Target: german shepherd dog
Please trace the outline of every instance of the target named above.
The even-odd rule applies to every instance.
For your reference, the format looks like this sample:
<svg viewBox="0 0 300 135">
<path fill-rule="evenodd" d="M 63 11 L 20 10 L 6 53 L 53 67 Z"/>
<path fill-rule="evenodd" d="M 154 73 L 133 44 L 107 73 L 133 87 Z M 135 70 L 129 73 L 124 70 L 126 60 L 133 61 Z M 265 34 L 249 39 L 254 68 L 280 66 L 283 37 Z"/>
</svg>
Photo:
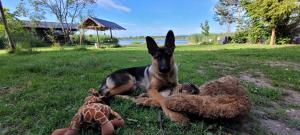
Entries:
<svg viewBox="0 0 300 135">
<path fill-rule="evenodd" d="M 146 40 L 148 52 L 152 57 L 152 61 L 151 65 L 121 69 L 114 72 L 106 77 L 102 83 L 99 88 L 99 92 L 103 95 L 108 98 L 115 95 L 123 94 L 138 87 L 147 90 L 147 94 L 152 98 L 159 103 L 163 110 L 166 115 L 170 117 L 172 121 L 179 122 L 185 124 L 188 120 L 183 115 L 179 113 L 173 112 L 171 110 L 167 109 L 164 103 L 164 97 L 158 91 L 168 88 L 177 86 L 177 66 L 174 59 L 175 39 L 173 31 L 170 30 L 167 34 L 164 47 L 159 47 L 153 38 L 148 36 L 147 35 Z"/>
</svg>

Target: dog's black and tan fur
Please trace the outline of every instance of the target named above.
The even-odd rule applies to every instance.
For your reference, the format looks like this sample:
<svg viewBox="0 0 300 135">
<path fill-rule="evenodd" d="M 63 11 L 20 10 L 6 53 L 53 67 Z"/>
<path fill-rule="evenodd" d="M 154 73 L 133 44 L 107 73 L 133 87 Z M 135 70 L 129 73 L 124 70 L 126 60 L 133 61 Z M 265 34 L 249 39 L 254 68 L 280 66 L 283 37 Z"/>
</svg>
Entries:
<svg viewBox="0 0 300 135">
<path fill-rule="evenodd" d="M 158 46 L 152 37 L 146 37 L 146 41 L 149 54 L 152 56 L 152 61 L 151 65 L 140 67 L 127 68 L 116 71 L 105 78 L 99 89 L 101 93 L 107 97 L 125 93 L 138 87 L 142 88 L 146 90 L 148 95 L 159 103 L 163 110 L 173 121 L 177 122 L 186 123 L 187 119 L 181 114 L 171 111 L 165 107 L 164 101 L 164 97 L 160 94 L 159 95 L 159 91 L 169 87 L 175 87 L 177 84 L 177 67 L 175 63 L 174 57 L 173 55 L 175 47 L 175 38 L 173 32 L 169 31 L 166 37 L 165 44 L 163 47 L 158 47 Z"/>
</svg>

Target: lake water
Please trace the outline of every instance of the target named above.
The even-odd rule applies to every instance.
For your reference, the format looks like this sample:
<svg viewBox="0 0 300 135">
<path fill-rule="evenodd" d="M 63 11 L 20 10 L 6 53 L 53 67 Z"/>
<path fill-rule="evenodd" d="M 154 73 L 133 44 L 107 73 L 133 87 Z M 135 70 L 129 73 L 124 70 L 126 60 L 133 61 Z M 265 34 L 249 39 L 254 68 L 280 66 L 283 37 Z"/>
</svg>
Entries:
<svg viewBox="0 0 300 135">
<path fill-rule="evenodd" d="M 119 40 L 119 44 L 123 46 L 130 45 L 134 44 L 132 43 L 137 43 L 137 42 L 145 44 L 145 40 L 136 40 L 126 39 L 122 40 L 123 39 Z M 180 39 L 175 41 L 175 45 L 183 45 L 188 44 L 188 41 L 184 39 Z M 158 45 L 164 45 L 164 42 L 166 41 L 162 40 L 155 40 Z"/>
</svg>

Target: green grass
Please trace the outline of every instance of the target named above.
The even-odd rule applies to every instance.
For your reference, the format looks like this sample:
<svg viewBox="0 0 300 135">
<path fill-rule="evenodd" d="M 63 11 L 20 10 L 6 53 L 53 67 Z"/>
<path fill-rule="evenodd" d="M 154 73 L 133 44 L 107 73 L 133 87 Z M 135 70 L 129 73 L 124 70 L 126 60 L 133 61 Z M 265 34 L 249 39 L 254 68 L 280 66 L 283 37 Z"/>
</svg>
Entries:
<svg viewBox="0 0 300 135">
<path fill-rule="evenodd" d="M 39 53 L 17 55 L 11 54 L 7 54 L 5 50 L 0 51 L 0 88 L 11 87 L 0 91 L 0 134 L 5 131 L 6 134 L 49 134 L 53 129 L 66 127 L 75 113 L 82 104 L 83 100 L 88 94 L 88 89 L 99 85 L 101 80 L 107 75 L 117 69 L 128 67 L 145 65 L 150 63 L 150 57 L 147 52 L 145 46 L 129 46 L 127 47 L 117 48 L 95 49 L 92 47 L 85 48 L 79 47 L 74 48 L 68 47 L 62 49 L 44 48 L 33 49 Z M 300 64 L 300 46 L 274 46 L 252 45 L 206 45 L 202 46 L 177 46 L 175 54 L 176 60 L 179 67 L 179 82 L 191 82 L 200 85 L 210 80 L 229 74 L 238 76 L 242 72 L 246 71 L 251 72 L 259 71 L 265 75 L 273 83 L 271 84 L 279 88 L 273 89 L 256 87 L 254 84 L 245 83 L 245 87 L 248 88 L 251 99 L 254 106 L 268 107 L 271 106 L 270 102 L 276 102 L 282 100 L 282 92 L 281 88 L 288 88 L 296 90 L 300 90 L 300 71 L 294 70 L 288 70 L 278 67 L 270 67 L 262 63 L 269 61 L 286 61 Z M 135 106 L 133 103 L 119 99 L 115 99 L 111 104 L 112 108 L 120 113 L 126 121 L 126 128 L 116 130 L 118 134 L 161 134 L 156 124 L 158 108 L 143 108 Z M 214 134 L 239 133 L 236 129 L 229 126 L 225 123 L 217 120 L 213 122 L 208 122 L 201 119 L 192 123 L 190 127 L 181 127 L 171 122 L 164 116 L 164 122 L 168 134 Z M 258 129 L 249 134 L 263 133 L 258 125 L 252 129 Z M 83 131 L 82 134 L 94 134 L 94 132 L 89 132 Z M 299 125 L 298 122 L 293 122 L 293 125 Z M 278 114 L 282 114 L 280 110 Z M 131 119 L 135 121 L 127 120 Z"/>
</svg>

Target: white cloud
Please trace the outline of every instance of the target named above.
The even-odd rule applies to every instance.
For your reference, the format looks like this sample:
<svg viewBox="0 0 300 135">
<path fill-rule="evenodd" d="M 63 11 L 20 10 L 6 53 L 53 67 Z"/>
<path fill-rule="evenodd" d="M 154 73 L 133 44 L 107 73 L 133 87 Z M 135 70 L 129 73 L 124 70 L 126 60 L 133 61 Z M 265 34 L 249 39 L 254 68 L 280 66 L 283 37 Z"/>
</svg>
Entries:
<svg viewBox="0 0 300 135">
<path fill-rule="evenodd" d="M 112 8 L 125 12 L 130 12 L 131 10 L 131 9 L 125 6 L 115 2 L 112 0 L 97 0 L 97 3 L 101 6 L 107 8 Z"/>
</svg>

